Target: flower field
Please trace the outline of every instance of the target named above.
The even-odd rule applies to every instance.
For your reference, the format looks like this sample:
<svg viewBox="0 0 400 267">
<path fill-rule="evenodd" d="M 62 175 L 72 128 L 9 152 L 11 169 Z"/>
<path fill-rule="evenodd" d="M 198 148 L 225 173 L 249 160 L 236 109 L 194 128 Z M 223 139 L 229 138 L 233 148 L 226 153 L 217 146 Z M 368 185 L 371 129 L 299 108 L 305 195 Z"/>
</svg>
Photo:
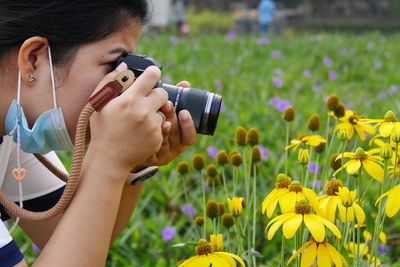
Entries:
<svg viewBox="0 0 400 267">
<path fill-rule="evenodd" d="M 144 35 L 137 52 L 153 57 L 163 65 L 163 83 L 174 83 L 187 79 L 195 87 L 219 93 L 223 96 L 223 105 L 216 132 L 213 137 L 201 136 L 197 144 L 189 148 L 177 159 L 161 169 L 160 174 L 147 182 L 129 226 L 112 246 L 106 266 L 211 266 L 275 266 L 399 266 L 397 256 L 400 252 L 399 198 L 400 154 L 400 87 L 400 35 L 384 36 L 378 33 L 359 35 L 325 34 L 311 35 L 303 34 L 287 37 L 238 36 L 233 31 L 223 35 L 205 35 L 182 38 L 167 36 Z M 28 261 L 32 262 L 38 254 L 30 242 L 17 232 L 15 238 Z M 66 165 L 70 164 L 69 154 L 60 154 Z"/>
</svg>

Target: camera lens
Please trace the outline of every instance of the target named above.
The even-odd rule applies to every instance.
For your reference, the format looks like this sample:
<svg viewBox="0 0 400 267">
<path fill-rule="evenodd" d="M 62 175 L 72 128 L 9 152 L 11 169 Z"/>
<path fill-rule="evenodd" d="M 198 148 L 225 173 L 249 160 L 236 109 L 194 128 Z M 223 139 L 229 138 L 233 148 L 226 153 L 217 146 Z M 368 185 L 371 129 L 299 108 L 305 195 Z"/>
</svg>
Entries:
<svg viewBox="0 0 400 267">
<path fill-rule="evenodd" d="M 198 133 L 206 135 L 213 135 L 215 131 L 218 119 L 222 101 L 222 96 L 217 94 L 193 88 L 185 88 L 163 83 L 158 83 L 156 87 L 160 87 L 167 91 L 170 101 L 173 103 L 177 113 L 184 109 L 188 110 L 191 115 Z"/>
</svg>

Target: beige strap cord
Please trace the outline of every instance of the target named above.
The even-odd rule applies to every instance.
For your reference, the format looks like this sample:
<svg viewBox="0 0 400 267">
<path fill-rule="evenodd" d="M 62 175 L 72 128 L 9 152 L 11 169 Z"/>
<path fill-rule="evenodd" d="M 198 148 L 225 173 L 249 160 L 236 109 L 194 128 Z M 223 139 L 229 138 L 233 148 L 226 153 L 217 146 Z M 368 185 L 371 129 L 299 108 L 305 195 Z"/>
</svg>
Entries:
<svg viewBox="0 0 400 267">
<path fill-rule="evenodd" d="M 44 221 L 56 216 L 65 210 L 69 204 L 74 194 L 79 183 L 81 170 L 84 157 L 84 153 L 87 129 L 90 117 L 95 111 L 99 111 L 110 101 L 119 95 L 130 86 L 131 86 L 135 78 L 133 72 L 129 70 L 127 70 L 116 76 L 114 81 L 110 82 L 94 95 L 90 99 L 80 114 L 77 125 L 75 139 L 75 145 L 73 155 L 73 160 L 71 170 L 69 175 L 60 170 L 49 161 L 42 155 L 35 154 L 39 161 L 49 169 L 53 173 L 62 180 L 66 182 L 66 186 L 63 194 L 55 206 L 48 210 L 43 212 L 33 212 L 22 208 L 9 199 L 1 189 L 0 192 L 0 204 L 4 207 L 8 214 L 15 217 L 19 217 L 23 220 L 32 221 Z"/>
</svg>

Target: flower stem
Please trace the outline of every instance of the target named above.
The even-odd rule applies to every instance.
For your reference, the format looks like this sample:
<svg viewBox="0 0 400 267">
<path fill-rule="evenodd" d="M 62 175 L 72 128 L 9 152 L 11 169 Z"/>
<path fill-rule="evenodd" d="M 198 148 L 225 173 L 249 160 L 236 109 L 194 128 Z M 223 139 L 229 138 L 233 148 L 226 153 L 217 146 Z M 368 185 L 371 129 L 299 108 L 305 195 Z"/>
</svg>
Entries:
<svg viewBox="0 0 400 267">
<path fill-rule="evenodd" d="M 239 221 L 238 217 L 236 218 L 235 229 L 236 233 L 239 239 L 238 246 L 238 252 L 237 252 L 240 258 L 241 256 L 242 258 L 242 253 L 243 251 L 242 246 L 243 248 L 242 243 L 242 238 L 241 233 L 239 229 Z"/>
<path fill-rule="evenodd" d="M 226 182 L 226 178 L 225 169 L 226 168 L 222 167 L 222 180 L 224 188 L 225 195 L 226 199 L 227 199 L 229 195 L 228 196 L 228 192 Z"/>
<path fill-rule="evenodd" d="M 256 168 L 257 167 L 254 163 L 253 170 L 253 211 L 253 228 L 252 239 L 253 237 L 252 244 L 252 249 L 255 250 L 256 244 L 256 224 L 257 202 L 256 196 L 257 190 L 256 192 L 257 184 L 256 186 L 257 177 Z M 254 266 L 257 266 L 255 257 L 253 254 L 252 258 L 254 263 Z"/>
<path fill-rule="evenodd" d="M 307 165 L 303 164 L 305 165 L 302 165 L 302 171 L 301 180 L 301 184 L 306 187 L 306 184 L 303 182 L 307 182 L 305 181 L 306 171 Z"/>
<path fill-rule="evenodd" d="M 187 192 L 186 184 L 185 177 L 186 179 L 185 175 L 182 175 L 182 179 L 184 191 L 185 198 L 186 204 L 189 204 L 189 200 Z"/>
<path fill-rule="evenodd" d="M 288 160 L 289 156 L 288 155 L 289 151 L 288 148 L 285 152 L 285 174 L 288 175 Z M 289 144 L 289 130 L 290 132 L 289 122 L 287 122 L 286 129 L 286 146 L 285 146 L 286 148 Z"/>
<path fill-rule="evenodd" d="M 284 267 L 286 266 L 285 259 L 285 239 L 282 233 L 281 253 L 281 265 L 279 266 Z"/>
<path fill-rule="evenodd" d="M 316 180 L 319 169 L 320 158 L 320 154 L 317 154 L 316 169 L 314 175 L 312 189 L 314 192 Z"/>
<path fill-rule="evenodd" d="M 206 220 L 207 222 L 206 217 L 206 203 L 205 190 L 205 186 L 204 182 L 202 182 L 201 188 L 202 186 L 203 203 L 203 216 L 204 220 L 203 229 L 203 239 L 206 239 Z M 201 178 L 202 176 L 200 172 Z M 201 180 L 203 181 L 203 179 Z"/>
</svg>

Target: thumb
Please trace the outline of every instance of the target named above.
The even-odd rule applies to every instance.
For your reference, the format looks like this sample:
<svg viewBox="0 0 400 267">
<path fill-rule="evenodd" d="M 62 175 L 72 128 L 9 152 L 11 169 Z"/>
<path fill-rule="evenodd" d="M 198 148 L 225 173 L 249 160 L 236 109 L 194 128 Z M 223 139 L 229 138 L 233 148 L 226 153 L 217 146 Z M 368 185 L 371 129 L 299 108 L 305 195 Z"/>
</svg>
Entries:
<svg viewBox="0 0 400 267">
<path fill-rule="evenodd" d="M 91 95 L 92 96 L 94 95 L 99 91 L 108 83 L 116 79 L 114 78 L 120 73 L 128 69 L 126 63 L 122 62 L 122 63 L 118 65 L 116 69 L 109 73 L 101 80 L 96 88 Z"/>
</svg>

